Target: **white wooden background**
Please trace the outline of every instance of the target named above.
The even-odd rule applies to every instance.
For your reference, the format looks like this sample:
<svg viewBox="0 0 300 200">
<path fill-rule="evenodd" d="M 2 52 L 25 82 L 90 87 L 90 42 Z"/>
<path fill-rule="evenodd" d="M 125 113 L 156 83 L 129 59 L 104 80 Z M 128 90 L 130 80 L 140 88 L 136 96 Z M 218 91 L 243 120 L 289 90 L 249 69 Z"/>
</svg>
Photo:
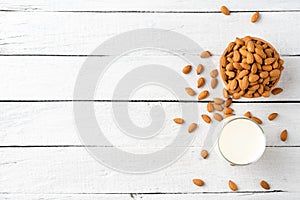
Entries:
<svg viewBox="0 0 300 200">
<path fill-rule="evenodd" d="M 212 0 L 208 1 L 194 0 L 154 0 L 150 1 L 138 0 L 102 0 L 0 0 L 0 92 L 0 199 L 165 199 L 299 199 L 300 168 L 300 116 L 299 69 L 300 53 L 299 35 L 300 25 L 300 3 L 296 0 L 286 1 L 278 0 L 268 1 L 250 0 L 242 1 L 236 0 L 228 1 Z M 282 94 L 267 99 L 241 100 L 234 103 L 233 107 L 239 115 L 248 110 L 263 119 L 267 140 L 267 148 L 263 158 L 253 165 L 245 167 L 231 167 L 213 153 L 206 161 L 198 159 L 202 137 L 199 131 L 194 142 L 182 158 L 172 165 L 160 171 L 143 175 L 133 175 L 116 172 L 99 164 L 86 151 L 76 134 L 72 108 L 72 95 L 77 74 L 88 54 L 102 42 L 120 33 L 137 28 L 161 28 L 179 32 L 198 42 L 203 48 L 208 49 L 214 54 L 212 60 L 217 68 L 218 57 L 228 42 L 238 36 L 251 35 L 265 38 L 275 46 L 285 61 L 285 70 L 279 85 L 285 89 Z M 133 96 L 133 100 L 139 100 L 129 104 L 132 121 L 145 125 L 150 122 L 149 109 L 156 104 L 165 108 L 168 118 L 166 129 L 157 139 L 155 144 L 144 144 L 136 141 L 118 140 L 118 128 L 109 128 L 108 133 L 119 147 L 134 151 L 159 149 L 167 145 L 176 133 L 176 129 L 172 129 L 172 118 L 179 114 L 178 105 L 173 96 L 162 89 L 148 87 Z M 126 72 L 126 67 L 133 68 L 150 60 L 170 66 L 179 71 L 185 63 L 178 61 L 170 55 L 151 51 L 144 51 L 137 54 L 129 55 L 116 62 L 112 71 L 103 83 L 105 87 L 109 86 Z M 98 118 L 110 122 L 111 113 L 109 100 L 111 88 L 100 93 L 96 107 Z M 237 192 L 233 192 L 226 186 L 229 179 L 234 180 L 241 189 Z M 254 11 L 261 11 L 261 20 L 255 24 L 250 23 L 250 18 Z M 198 177 L 204 179 L 207 184 L 202 188 L 194 186 L 191 180 Z M 288 142 L 280 142 L 279 134 L 284 128 L 289 130 Z M 224 4 L 233 12 L 229 17 L 219 13 L 219 7 Z M 261 179 L 267 180 L 271 186 L 271 191 L 264 191 L 258 184 Z M 272 112 L 278 112 L 280 116 L 273 122 L 267 122 L 267 115 Z M 189 104 L 197 103 L 200 112 L 205 110 L 205 104 L 194 102 L 187 96 L 185 100 L 189 100 Z M 192 87 L 195 83 L 196 76 L 185 76 Z M 198 119 L 203 133 L 209 127 Z M 213 94 L 221 94 L 221 83 Z M 100 146 L 96 148 L 110 148 Z M 204 74 L 208 75 L 209 69 Z"/>
</svg>

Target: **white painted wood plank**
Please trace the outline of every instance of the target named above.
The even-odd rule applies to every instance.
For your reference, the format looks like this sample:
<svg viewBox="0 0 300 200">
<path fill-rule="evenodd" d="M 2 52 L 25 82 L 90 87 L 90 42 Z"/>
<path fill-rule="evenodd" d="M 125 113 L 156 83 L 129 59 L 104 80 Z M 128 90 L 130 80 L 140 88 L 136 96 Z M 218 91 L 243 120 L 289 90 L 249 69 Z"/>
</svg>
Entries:
<svg viewBox="0 0 300 200">
<path fill-rule="evenodd" d="M 300 174 L 295 172 L 298 172 L 300 161 L 300 148 L 292 148 L 288 147 L 276 148 L 267 148 L 263 157 L 256 163 L 252 165 L 242 167 L 232 166 L 222 160 L 213 151 L 208 159 L 204 160 L 199 159 L 200 149 L 196 147 L 189 148 L 185 155 L 172 165 L 160 171 L 142 175 L 126 174 L 120 173 L 104 167 L 93 159 L 83 147 L 77 148 L 0 148 L 1 162 L 0 168 L 1 176 L 0 189 L 1 193 L 47 193 L 114 193 L 165 193 L 216 192 L 230 192 L 228 185 L 228 179 L 234 180 L 239 187 L 239 191 L 266 191 L 260 187 L 259 183 L 261 179 L 267 180 L 273 190 L 280 190 L 290 192 L 299 192 Z M 206 183 L 205 187 L 200 188 L 193 185 L 192 178 L 202 178 Z M 125 162 L 127 158 L 120 158 Z"/>
<path fill-rule="evenodd" d="M 154 199 L 163 200 L 183 200 L 190 199 L 188 200 L 199 199 L 217 200 L 222 199 L 228 200 L 237 199 L 250 200 L 254 199 L 261 200 L 288 199 L 298 199 L 300 194 L 298 193 L 282 192 L 284 193 L 260 193 L 256 194 L 250 193 L 245 193 L 215 194 L 0 194 L 0 198 L 11 200 L 41 200 L 39 199 L 48 200 L 70 200 L 68 199 L 77 200 L 88 200 L 92 199 L 97 200 L 108 199 L 106 200 L 124 199 L 139 200 L 137 199 L 150 200 Z"/>
<path fill-rule="evenodd" d="M 0 36 L 2 45 L 0 50 L 2 54 L 45 54 L 84 55 L 89 54 L 104 41 L 114 36 L 127 31 L 144 28 L 157 28 L 175 31 L 184 35 L 195 41 L 204 49 L 209 49 L 214 55 L 220 55 L 230 41 L 237 37 L 242 37 L 246 35 L 250 35 L 264 38 L 274 45 L 281 54 L 288 55 L 300 55 L 299 39 L 298 35 L 300 19 L 300 12 L 281 12 L 263 13 L 260 21 L 254 24 L 250 22 L 252 13 L 234 13 L 230 16 L 225 16 L 220 13 L 143 13 L 80 13 L 22 12 L 17 14 L 13 12 L 5 12 L 0 14 L 0 24 L 5 24 Z M 199 54 L 199 50 L 191 49 L 179 49 L 184 53 L 191 53 Z"/>
<path fill-rule="evenodd" d="M 8 146 L 13 145 L 82 145 L 77 132 L 73 116 L 73 103 L 45 103 L 1 103 L 0 110 L 0 145 Z M 200 117 L 201 114 L 206 113 L 206 103 L 198 104 L 194 113 L 190 113 L 188 117 L 185 118 L 186 122 L 183 126 L 183 131 L 180 130 L 181 126 L 173 123 L 172 118 L 183 116 L 181 110 L 184 107 L 179 103 L 159 103 L 161 102 L 148 103 L 139 102 L 137 103 L 128 103 L 129 116 L 125 115 L 124 120 L 130 119 L 132 122 L 121 126 L 124 131 L 132 125 L 142 127 L 147 127 L 151 122 L 150 110 L 156 106 L 162 107 L 166 114 L 164 125 L 156 137 L 146 140 L 135 139 L 124 134 L 117 125 L 115 118 L 112 112 L 112 103 L 96 103 L 95 108 L 97 119 L 103 133 L 113 146 L 124 147 L 137 147 L 162 148 L 170 144 L 178 134 L 188 134 L 186 130 L 189 124 L 193 122 L 199 122 L 199 128 L 191 137 L 195 136 L 195 140 L 187 146 L 201 146 L 206 145 L 205 141 L 211 141 L 213 131 L 216 127 L 218 123 L 215 121 L 210 125 L 204 123 Z M 300 108 L 298 104 L 292 104 L 288 103 L 284 104 L 278 103 L 266 104 L 234 103 L 232 107 L 237 115 L 241 115 L 249 110 L 256 116 L 262 119 L 263 123 L 262 127 L 266 134 L 268 146 L 300 146 L 300 137 L 298 133 L 300 129 L 300 115 L 299 117 Z M 287 142 L 282 142 L 279 137 L 280 132 L 286 128 L 289 132 L 289 137 Z M 280 113 L 278 118 L 271 122 L 267 120 L 267 116 L 274 112 Z M 192 107 L 195 104 L 189 103 L 183 103 L 184 106 Z M 97 141 L 92 145 L 105 145 L 107 144 Z M 118 103 L 118 106 L 124 106 L 127 108 L 127 103 Z M 193 114 L 199 117 L 192 118 Z M 120 111 L 117 115 L 123 115 Z M 81 103 L 85 106 L 87 104 Z"/>
<path fill-rule="evenodd" d="M 66 0 L 62 1 L 56 0 L 32 0 L 28 1 L 16 0 L 12 2 L 8 0 L 2 0 L 0 4 L 1 10 L 27 11 L 76 11 L 192 11 L 196 12 L 201 11 L 219 11 L 219 7 L 225 4 L 233 11 L 249 11 L 264 10 L 268 11 L 272 10 L 299 10 L 300 6 L 298 1 L 294 0 L 288 2 L 279 0 L 275 0 L 271 3 L 257 0 L 245 0 L 242 5 L 239 0 L 233 0 L 229 2 L 225 2 L 221 0 L 202 1 L 194 0 L 177 1 L 167 0 L 163 1 L 155 0 L 150 1 L 142 0 L 128 0 L 125 2 L 121 0 L 104 0 L 100 1 L 90 0 Z"/>
<path fill-rule="evenodd" d="M 0 56 L 0 63 L 2 63 L 0 69 L 1 78 L 0 79 L 0 92 L 1 90 L 0 100 L 72 100 L 76 79 L 83 63 L 87 57 L 60 57 L 4 56 Z M 95 99 L 102 100 L 111 100 L 120 80 L 133 70 L 143 65 L 154 64 L 159 64 L 167 67 L 174 72 L 178 73 L 179 78 L 182 77 L 187 83 L 187 85 L 180 85 L 175 87 L 179 89 L 180 93 L 176 95 L 170 90 L 170 86 L 174 87 L 178 82 L 170 81 L 170 84 L 164 86 L 151 83 L 150 85 L 140 87 L 137 91 L 135 87 L 130 100 L 197 100 L 197 98 L 188 96 L 183 89 L 186 87 L 193 87 L 197 93 L 205 89 L 209 89 L 211 93 L 209 99 L 222 96 L 223 84 L 219 75 L 219 84 L 215 90 L 210 90 L 210 79 L 209 72 L 213 69 L 218 68 L 218 64 L 219 56 L 214 56 L 209 60 L 214 66 L 207 64 L 207 60 L 199 60 L 199 63 L 204 63 L 205 69 L 202 75 L 207 79 L 207 83 L 203 88 L 199 89 L 195 86 L 198 78 L 194 70 L 190 75 L 184 75 L 181 71 L 184 66 L 189 63 L 178 57 L 165 54 L 161 56 L 156 54 L 160 52 L 144 51 L 136 55 L 126 56 L 121 58 L 114 62 L 100 79 L 96 92 Z M 276 96 L 272 96 L 269 98 L 256 98 L 252 99 L 242 98 L 241 101 L 290 100 L 300 100 L 300 95 L 298 87 L 298 77 L 300 77 L 300 72 L 299 67 L 300 57 L 288 57 L 284 56 L 285 64 L 285 68 L 278 86 L 283 88 L 284 92 Z M 128 100 L 125 96 L 129 93 L 123 93 L 119 99 Z M 144 73 L 139 76 L 134 78 L 143 80 Z M 98 62 L 101 63 L 101 57 Z"/>
</svg>

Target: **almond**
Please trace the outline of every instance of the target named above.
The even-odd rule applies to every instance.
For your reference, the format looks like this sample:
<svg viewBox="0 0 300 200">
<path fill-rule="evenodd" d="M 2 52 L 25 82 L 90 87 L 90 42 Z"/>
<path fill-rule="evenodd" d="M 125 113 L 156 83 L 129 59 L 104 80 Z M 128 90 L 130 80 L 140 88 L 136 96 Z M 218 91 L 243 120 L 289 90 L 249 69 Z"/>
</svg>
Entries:
<svg viewBox="0 0 300 200">
<path fill-rule="evenodd" d="M 205 83 L 205 79 L 202 77 L 200 78 L 199 78 L 197 82 L 197 86 L 198 88 L 202 87 Z"/>
<path fill-rule="evenodd" d="M 270 188 L 269 184 L 264 180 L 263 179 L 260 183 L 261 187 L 267 190 L 271 189 Z"/>
<path fill-rule="evenodd" d="M 226 114 L 230 114 L 235 111 L 231 108 L 226 107 L 225 109 L 224 107 L 223 113 Z"/>
<path fill-rule="evenodd" d="M 232 104 L 232 98 L 228 98 L 224 103 L 225 106 L 228 107 Z"/>
<path fill-rule="evenodd" d="M 178 124 L 183 124 L 184 122 L 185 121 L 181 118 L 174 118 L 173 121 Z"/>
<path fill-rule="evenodd" d="M 282 131 L 280 135 L 280 139 L 283 141 L 286 141 L 288 136 L 288 134 L 287 130 L 283 130 L 285 131 Z"/>
<path fill-rule="evenodd" d="M 199 75 L 203 72 L 204 68 L 202 64 L 199 64 L 197 67 L 196 71 L 197 75 Z"/>
<path fill-rule="evenodd" d="M 251 118 L 251 112 L 250 111 L 246 111 L 248 112 L 244 113 L 244 116 L 250 118 Z"/>
<path fill-rule="evenodd" d="M 204 185 L 204 181 L 200 179 L 193 179 L 193 183 L 198 186 L 200 186 L 200 187 Z"/>
<path fill-rule="evenodd" d="M 227 78 L 231 79 L 235 77 L 235 72 L 233 71 L 226 71 L 225 74 L 229 77 Z"/>
<path fill-rule="evenodd" d="M 271 57 L 273 58 L 269 58 L 265 59 L 264 63 L 265 65 L 269 65 L 273 63 L 276 59 L 277 58 Z"/>
<path fill-rule="evenodd" d="M 189 88 L 185 88 L 186 93 L 190 96 L 194 96 L 195 95 L 195 91 L 193 89 L 188 87 Z"/>
<path fill-rule="evenodd" d="M 217 87 L 218 83 L 218 79 L 217 78 L 213 78 L 211 81 L 211 88 L 214 89 Z"/>
<path fill-rule="evenodd" d="M 258 22 L 257 21 L 259 18 L 259 12 L 256 12 L 252 15 L 251 20 L 252 23 Z"/>
<path fill-rule="evenodd" d="M 278 115 L 278 113 L 271 113 L 268 117 L 269 120 L 271 121 L 275 119 Z"/>
<path fill-rule="evenodd" d="M 247 70 L 242 70 L 237 76 L 238 79 L 241 79 L 248 75 L 249 71 Z"/>
<path fill-rule="evenodd" d="M 230 179 L 228 183 L 230 189 L 233 191 L 237 191 L 238 189 L 237 185 L 232 181 Z"/>
<path fill-rule="evenodd" d="M 188 65 L 186 66 L 182 69 L 182 71 L 185 75 L 186 74 L 190 73 L 192 69 L 192 66 L 190 65 Z"/>
<path fill-rule="evenodd" d="M 247 76 L 243 77 L 243 79 L 241 80 L 241 84 L 240 85 L 241 89 L 246 90 L 248 88 L 249 84 L 248 76 Z"/>
<path fill-rule="evenodd" d="M 210 51 L 203 51 L 200 55 L 201 58 L 207 58 L 211 56 L 212 54 L 211 55 Z"/>
<path fill-rule="evenodd" d="M 209 112 L 213 112 L 214 111 L 213 104 L 212 102 L 208 102 L 207 105 L 207 111 Z"/>
<path fill-rule="evenodd" d="M 214 119 L 218 121 L 222 121 L 223 119 L 222 115 L 221 115 L 218 113 L 214 113 L 213 118 L 214 116 Z"/>
<path fill-rule="evenodd" d="M 206 150 L 202 150 L 201 153 L 202 158 L 205 159 L 208 157 L 208 151 Z"/>
<path fill-rule="evenodd" d="M 262 94 L 263 97 L 270 97 L 270 92 L 268 91 L 264 91 Z"/>
<path fill-rule="evenodd" d="M 249 77 L 249 82 L 256 82 L 259 78 L 259 76 L 255 74 L 250 74 Z"/>
<path fill-rule="evenodd" d="M 233 99 L 240 99 L 241 97 L 242 96 L 238 93 L 235 93 L 232 95 Z"/>
<path fill-rule="evenodd" d="M 210 75 L 212 78 L 216 78 L 218 74 L 218 70 L 216 69 L 212 70 L 212 72 L 211 70 Z"/>
<path fill-rule="evenodd" d="M 276 88 L 274 89 L 270 92 L 274 95 L 276 95 L 282 92 L 284 90 L 281 88 Z"/>
<path fill-rule="evenodd" d="M 229 87 L 230 90 L 235 90 L 237 86 L 237 84 L 238 84 L 236 79 L 233 79 L 230 84 Z"/>
<path fill-rule="evenodd" d="M 270 76 L 273 77 L 279 77 L 279 76 L 281 72 L 279 69 L 275 69 L 271 71 L 270 72 Z"/>
<path fill-rule="evenodd" d="M 262 124 L 262 122 L 258 117 L 252 116 L 251 119 L 257 123 L 260 124 Z"/>
<path fill-rule="evenodd" d="M 190 133 L 194 131 L 195 131 L 198 126 L 196 123 L 191 123 L 193 124 L 190 124 L 188 128 L 188 132 Z"/>
<path fill-rule="evenodd" d="M 265 71 L 271 71 L 273 69 L 271 65 L 265 65 L 261 67 L 263 68 L 262 69 Z"/>
<path fill-rule="evenodd" d="M 221 56 L 220 61 L 220 65 L 223 67 L 225 67 L 227 63 L 227 60 L 225 56 Z"/>
<path fill-rule="evenodd" d="M 267 56 L 264 52 L 262 48 L 263 47 L 259 48 L 255 48 L 255 50 L 256 54 L 260 56 L 261 58 L 265 59 Z"/>
<path fill-rule="evenodd" d="M 223 111 L 223 107 L 221 105 L 217 104 L 214 103 L 213 106 L 215 110 L 219 111 Z"/>
<path fill-rule="evenodd" d="M 260 72 L 259 76 L 264 79 L 268 77 L 269 75 L 268 71 L 263 71 L 261 72 Z"/>
<path fill-rule="evenodd" d="M 221 6 L 220 10 L 221 10 L 222 13 L 226 15 L 230 15 L 230 13 L 229 9 L 225 6 Z"/>
<path fill-rule="evenodd" d="M 207 115 L 203 114 L 202 116 L 201 114 L 202 119 L 207 123 L 209 124 L 211 122 L 211 118 Z"/>
<path fill-rule="evenodd" d="M 229 98 L 229 96 L 228 92 L 224 87 L 223 91 L 223 95 L 225 98 Z"/>
<path fill-rule="evenodd" d="M 214 98 L 214 102 L 215 104 L 219 104 L 219 105 L 224 103 L 224 100 L 220 98 Z"/>
<path fill-rule="evenodd" d="M 253 54 L 255 61 L 260 64 L 263 64 L 263 61 L 261 57 L 257 54 Z"/>
<path fill-rule="evenodd" d="M 247 62 L 248 64 L 252 64 L 254 62 L 254 58 L 253 53 L 252 55 L 249 51 L 247 54 Z"/>
<path fill-rule="evenodd" d="M 202 91 L 198 96 L 198 99 L 199 101 L 204 99 L 208 97 L 209 93 L 207 90 Z"/>
<path fill-rule="evenodd" d="M 225 113 L 224 118 L 232 117 L 230 116 L 234 116 L 236 115 L 231 113 L 230 114 L 226 114 Z"/>
<path fill-rule="evenodd" d="M 249 64 L 245 63 L 240 63 L 240 65 L 243 69 L 250 70 L 251 68 L 251 66 Z M 241 70 L 242 70 L 242 69 L 241 68 Z"/>
<path fill-rule="evenodd" d="M 239 51 L 235 50 L 234 49 L 233 56 L 233 61 L 235 62 L 239 62 L 241 57 Z"/>
<path fill-rule="evenodd" d="M 247 44 L 247 49 L 248 51 L 253 53 L 255 50 L 255 46 L 252 40 L 250 40 Z"/>
</svg>

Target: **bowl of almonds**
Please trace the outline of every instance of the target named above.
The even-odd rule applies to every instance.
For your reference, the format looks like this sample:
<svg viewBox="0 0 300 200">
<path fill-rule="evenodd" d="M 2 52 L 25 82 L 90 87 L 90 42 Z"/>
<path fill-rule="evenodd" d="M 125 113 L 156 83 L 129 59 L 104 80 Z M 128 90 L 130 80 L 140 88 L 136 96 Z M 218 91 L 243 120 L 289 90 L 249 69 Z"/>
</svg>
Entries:
<svg viewBox="0 0 300 200">
<path fill-rule="evenodd" d="M 231 95 L 234 99 L 238 99 L 242 97 L 250 98 L 259 97 L 269 97 L 272 90 L 278 82 L 282 73 L 284 61 L 280 57 L 275 48 L 268 42 L 262 39 L 254 37 L 247 36 L 243 38 L 236 38 L 235 42 L 230 42 L 226 49 L 224 51 L 220 59 L 220 73 L 225 85 L 224 93 Z"/>
</svg>

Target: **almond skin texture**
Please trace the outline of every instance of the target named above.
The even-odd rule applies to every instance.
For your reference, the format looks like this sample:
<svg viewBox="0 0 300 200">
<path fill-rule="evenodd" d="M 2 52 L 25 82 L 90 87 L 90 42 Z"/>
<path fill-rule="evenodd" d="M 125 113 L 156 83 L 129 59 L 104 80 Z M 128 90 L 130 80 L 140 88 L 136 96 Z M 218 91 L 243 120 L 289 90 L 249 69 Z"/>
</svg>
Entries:
<svg viewBox="0 0 300 200">
<path fill-rule="evenodd" d="M 190 133 L 194 131 L 195 131 L 198 126 L 196 123 L 191 123 L 193 124 L 190 124 L 188 128 L 188 132 Z"/>
<path fill-rule="evenodd" d="M 214 102 L 213 106 L 215 110 L 219 111 L 223 111 L 223 107 L 219 104 L 215 104 Z"/>
<path fill-rule="evenodd" d="M 213 112 L 214 111 L 213 104 L 212 102 L 208 102 L 207 107 L 207 111 L 209 112 Z"/>
<path fill-rule="evenodd" d="M 283 91 L 283 89 L 281 88 L 276 88 L 271 91 L 271 92 L 273 95 L 277 95 Z"/>
<path fill-rule="evenodd" d="M 251 119 L 259 124 L 262 124 L 262 121 L 258 118 L 254 116 L 252 116 Z"/>
<path fill-rule="evenodd" d="M 211 121 L 211 118 L 207 115 L 204 114 L 202 115 L 201 116 L 204 122 L 208 123 L 208 125 Z"/>
<path fill-rule="evenodd" d="M 185 75 L 186 74 L 190 73 L 192 69 L 192 66 L 190 65 L 188 65 L 186 66 L 182 69 L 182 71 Z"/>
<path fill-rule="evenodd" d="M 271 113 L 268 117 L 269 120 L 271 121 L 275 119 L 278 115 L 278 113 Z"/>
<path fill-rule="evenodd" d="M 228 92 L 224 87 L 223 91 L 223 95 L 225 98 L 229 98 L 229 96 Z"/>
<path fill-rule="evenodd" d="M 199 75 L 203 72 L 204 68 L 202 64 L 199 64 L 197 67 L 196 71 L 197 75 Z"/>
<path fill-rule="evenodd" d="M 201 92 L 198 97 L 198 100 L 202 100 L 208 97 L 209 93 L 207 90 L 205 90 Z"/>
<path fill-rule="evenodd" d="M 193 183 L 198 186 L 200 187 L 204 185 L 204 181 L 200 179 L 193 179 Z"/>
<path fill-rule="evenodd" d="M 197 82 L 197 86 L 198 88 L 202 87 L 205 83 L 205 79 L 202 77 L 200 78 L 199 78 Z"/>
<path fill-rule="evenodd" d="M 254 23 L 258 21 L 260 14 L 259 16 L 259 12 L 255 12 L 252 16 L 251 18 L 251 22 Z"/>
<path fill-rule="evenodd" d="M 231 108 L 224 108 L 223 112 L 226 116 L 226 114 L 230 114 L 235 111 Z"/>
<path fill-rule="evenodd" d="M 200 55 L 201 58 L 207 58 L 211 56 L 212 54 L 208 51 L 203 51 Z"/>
<path fill-rule="evenodd" d="M 265 190 L 269 190 L 270 188 L 269 184 L 264 180 L 263 179 L 260 183 L 261 187 L 265 189 Z"/>
<path fill-rule="evenodd" d="M 287 130 L 283 130 L 285 131 L 282 131 L 280 135 L 280 139 L 283 141 L 286 141 L 288 136 L 288 134 Z"/>
<path fill-rule="evenodd" d="M 185 88 L 186 93 L 190 96 L 194 96 L 195 95 L 195 91 L 191 88 Z"/>
<path fill-rule="evenodd" d="M 233 191 L 237 191 L 238 189 L 237 185 L 232 181 L 230 179 L 228 183 L 230 189 Z"/>
<path fill-rule="evenodd" d="M 221 12 L 225 15 L 230 15 L 230 13 L 229 9 L 225 6 L 221 6 L 221 9 L 220 7 Z"/>
<path fill-rule="evenodd" d="M 202 150 L 201 153 L 202 158 L 205 159 L 208 157 L 208 151 L 206 150 Z"/>
<path fill-rule="evenodd" d="M 185 121 L 181 118 L 174 118 L 173 121 L 178 124 L 183 124 L 184 122 Z"/>
</svg>

